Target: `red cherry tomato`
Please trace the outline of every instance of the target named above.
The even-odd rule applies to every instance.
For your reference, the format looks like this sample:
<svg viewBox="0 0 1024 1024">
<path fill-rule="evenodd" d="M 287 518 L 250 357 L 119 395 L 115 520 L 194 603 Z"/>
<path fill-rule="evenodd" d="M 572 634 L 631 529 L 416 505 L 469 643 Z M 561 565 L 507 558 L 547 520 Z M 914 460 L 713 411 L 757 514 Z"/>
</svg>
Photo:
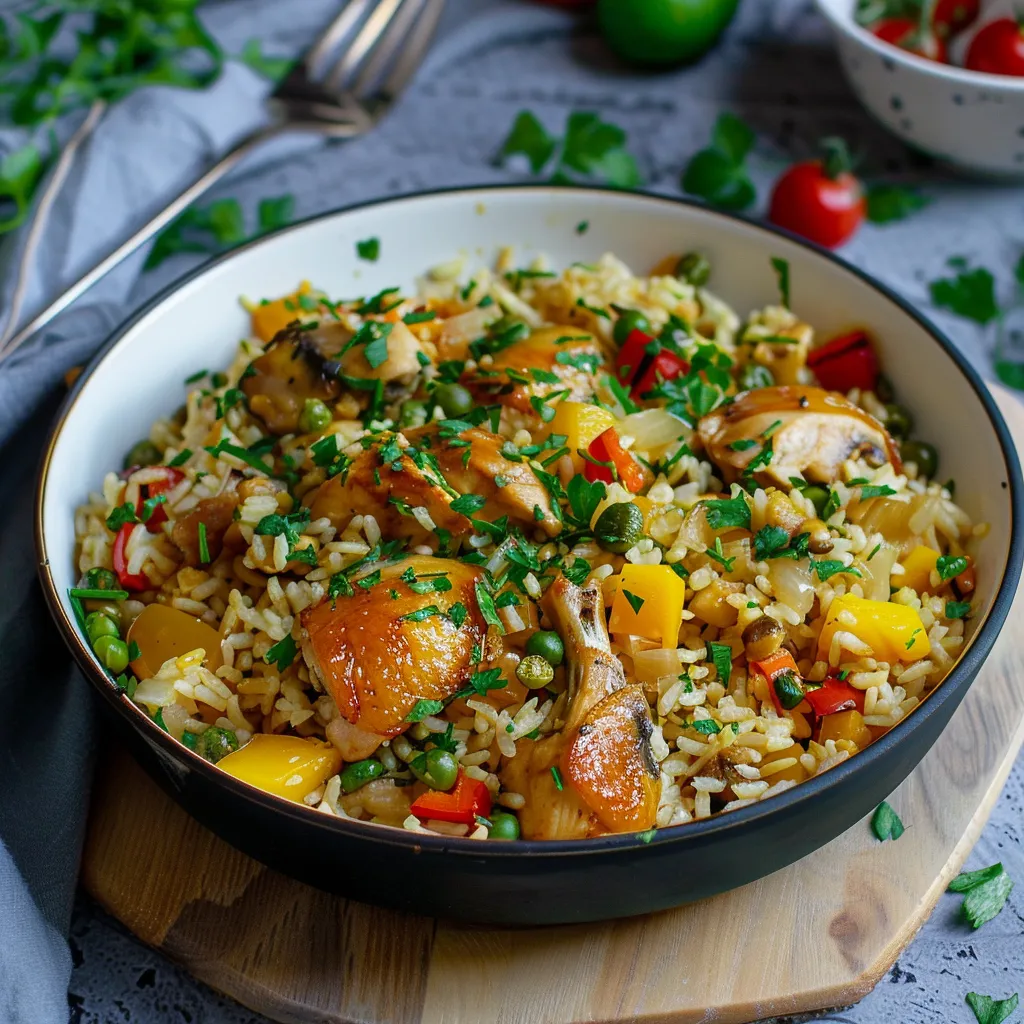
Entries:
<svg viewBox="0 0 1024 1024">
<path fill-rule="evenodd" d="M 999 75 L 1024 76 L 1024 27 L 1014 18 L 1001 18 L 987 24 L 980 29 L 972 40 L 966 54 L 965 67 L 971 70 Z"/>
<path fill-rule="evenodd" d="M 859 180 L 849 171 L 849 159 L 843 146 L 836 144 L 830 147 L 827 158 L 796 164 L 783 174 L 775 185 L 770 204 L 769 221 L 828 248 L 834 248 L 846 242 L 857 230 L 866 215 L 866 202 Z"/>
<path fill-rule="evenodd" d="M 943 63 L 948 63 L 948 50 L 943 39 L 936 33 L 922 30 L 918 23 L 908 18 L 889 18 L 878 21 L 869 30 L 879 39 L 921 57 Z"/>
<path fill-rule="evenodd" d="M 823 388 L 844 393 L 855 387 L 864 390 L 874 390 L 879 377 L 879 365 L 877 357 L 864 331 L 856 331 L 850 334 L 836 338 L 813 350 L 808 354 L 807 365 L 814 373 Z"/>
<path fill-rule="evenodd" d="M 932 13 L 932 28 L 940 38 L 947 39 L 951 38 L 972 24 L 979 16 L 981 4 L 981 0 L 937 0 Z"/>
<path fill-rule="evenodd" d="M 127 570 L 128 561 L 125 550 L 130 536 L 136 528 L 142 528 L 141 524 L 126 523 L 121 526 L 115 538 L 112 550 L 112 564 L 119 581 L 124 589 L 133 592 L 139 592 L 153 588 L 145 574 L 130 574 Z"/>
</svg>

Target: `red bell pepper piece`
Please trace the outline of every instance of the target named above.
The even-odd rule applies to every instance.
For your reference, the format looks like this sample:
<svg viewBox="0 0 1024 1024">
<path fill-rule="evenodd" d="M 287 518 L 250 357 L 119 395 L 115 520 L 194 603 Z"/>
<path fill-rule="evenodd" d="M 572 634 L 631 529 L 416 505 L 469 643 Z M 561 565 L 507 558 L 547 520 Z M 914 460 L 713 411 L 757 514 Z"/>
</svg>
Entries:
<svg viewBox="0 0 1024 1024">
<path fill-rule="evenodd" d="M 616 430 L 609 428 L 596 437 L 589 447 L 587 452 L 591 457 L 605 463 L 612 463 L 624 487 L 632 493 L 638 493 L 642 488 L 644 481 L 643 471 L 639 464 L 621 447 Z M 585 477 L 589 482 L 601 481 L 607 483 L 613 482 L 614 476 L 610 468 L 587 461 L 584 470 Z"/>
<path fill-rule="evenodd" d="M 126 545 L 131 534 L 140 524 L 125 523 L 120 528 L 115 538 L 112 550 L 112 562 L 113 568 L 123 588 L 128 591 L 139 592 L 153 588 L 152 584 L 143 573 L 131 574 L 127 571 L 128 560 L 125 553 Z"/>
<path fill-rule="evenodd" d="M 646 347 L 653 341 L 653 337 L 635 329 L 629 335 L 616 356 L 617 376 L 621 384 L 627 385 L 638 377 L 645 365 L 652 358 L 646 351 Z"/>
<path fill-rule="evenodd" d="M 492 804 L 490 792 L 484 783 L 470 778 L 460 769 L 457 780 L 452 790 L 446 792 L 430 790 L 418 797 L 411 805 L 412 813 L 422 819 L 430 819 L 472 825 L 477 816 L 486 818 L 490 813 Z"/>
<path fill-rule="evenodd" d="M 161 478 L 142 485 L 146 490 L 146 497 L 151 498 L 165 493 L 171 490 L 184 479 L 185 474 L 179 469 L 172 467 L 155 467 L 161 471 Z M 145 525 L 152 532 L 157 532 L 158 527 L 168 519 L 164 504 L 156 505 Z M 136 515 L 141 517 L 144 498 L 141 494 L 136 510 Z"/>
<path fill-rule="evenodd" d="M 830 341 L 824 345 L 809 352 L 806 363 L 815 374 L 823 388 L 844 393 L 855 387 L 864 390 L 874 390 L 879 377 L 879 365 L 877 357 L 864 331 L 857 331 Z"/>
<path fill-rule="evenodd" d="M 689 371 L 689 363 L 672 351 L 663 350 L 655 357 L 631 390 L 631 396 L 635 399 L 641 398 L 662 381 L 669 381 Z"/>
<path fill-rule="evenodd" d="M 805 693 L 805 698 L 819 717 L 849 710 L 863 711 L 864 703 L 864 693 L 854 688 L 846 681 L 841 679 L 835 674 L 829 673 L 821 687 L 810 689 Z"/>
</svg>

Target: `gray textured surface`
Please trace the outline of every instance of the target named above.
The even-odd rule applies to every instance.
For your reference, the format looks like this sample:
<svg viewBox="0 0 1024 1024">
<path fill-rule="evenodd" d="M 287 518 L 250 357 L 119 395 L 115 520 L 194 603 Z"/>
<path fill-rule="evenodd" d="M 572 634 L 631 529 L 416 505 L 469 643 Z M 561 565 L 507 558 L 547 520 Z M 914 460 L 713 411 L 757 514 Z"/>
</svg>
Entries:
<svg viewBox="0 0 1024 1024">
<path fill-rule="evenodd" d="M 1024 209 L 1020 190 L 959 181 L 911 154 L 866 120 L 841 79 L 823 27 L 804 0 L 749 0 L 721 48 L 698 68 L 662 76 L 638 76 L 611 64 L 596 38 L 568 16 L 507 0 L 449 0 L 453 15 L 442 44 L 414 93 L 376 134 L 343 147 L 308 149 L 236 177 L 219 194 L 239 196 L 251 210 L 258 197 L 294 192 L 300 216 L 369 197 L 428 187 L 509 180 L 516 175 L 493 167 L 492 158 L 516 112 L 528 105 L 554 130 L 571 109 L 596 109 L 627 129 L 650 188 L 673 194 L 684 159 L 707 140 L 710 125 L 723 106 L 739 112 L 756 128 L 762 141 L 754 164 L 762 190 L 788 158 L 807 154 L 817 138 L 840 133 L 867 155 L 866 169 L 899 180 L 921 180 L 937 201 L 910 221 L 883 229 L 867 227 L 842 254 L 880 276 L 935 317 L 987 377 L 992 333 L 927 308 L 927 281 L 941 273 L 947 256 L 963 254 L 994 269 L 1006 293 L 1024 240 Z M 973 934 L 955 918 L 959 897 L 947 896 L 888 977 L 859 1005 L 821 1019 L 869 1024 L 973 1020 L 962 998 L 969 989 L 1002 997 L 1024 988 L 1024 883 L 997 919 Z M 83 898 L 77 906 L 71 938 L 76 966 L 70 987 L 83 1024 L 117 1021 L 240 1024 L 263 1019 L 221 998 L 142 946 Z M 1019 763 L 968 865 L 975 868 L 1001 859 L 1013 876 L 1024 880 L 1021 815 L 1024 798 L 1024 769 Z M 181 257 L 140 280 L 131 301 L 142 300 L 191 265 Z M 242 39 L 258 32 L 257 25 L 231 26 L 222 15 L 227 31 Z"/>
</svg>

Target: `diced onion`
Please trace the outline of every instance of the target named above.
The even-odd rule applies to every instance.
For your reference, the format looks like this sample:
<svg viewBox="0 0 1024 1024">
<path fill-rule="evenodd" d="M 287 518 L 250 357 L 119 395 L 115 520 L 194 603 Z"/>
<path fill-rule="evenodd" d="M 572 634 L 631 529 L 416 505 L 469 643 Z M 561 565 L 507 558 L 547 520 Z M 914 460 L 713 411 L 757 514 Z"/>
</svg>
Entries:
<svg viewBox="0 0 1024 1024">
<path fill-rule="evenodd" d="M 807 615 L 813 604 L 815 596 L 815 589 L 809 571 L 793 561 L 779 558 L 770 560 L 768 575 L 775 595 L 779 601 L 790 607 L 802 617 Z"/>
</svg>

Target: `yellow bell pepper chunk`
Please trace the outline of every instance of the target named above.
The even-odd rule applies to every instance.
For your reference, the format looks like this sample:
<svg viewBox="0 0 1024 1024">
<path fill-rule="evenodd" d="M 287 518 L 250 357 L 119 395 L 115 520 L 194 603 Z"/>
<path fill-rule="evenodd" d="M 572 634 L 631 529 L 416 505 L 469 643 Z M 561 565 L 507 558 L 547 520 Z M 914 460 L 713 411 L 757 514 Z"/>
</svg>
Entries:
<svg viewBox="0 0 1024 1024">
<path fill-rule="evenodd" d="M 662 647 L 673 648 L 677 646 L 685 596 L 685 582 L 667 565 L 640 565 L 626 564 L 622 568 L 614 595 L 609 625 L 610 633 L 636 635 L 661 642 Z"/>
<path fill-rule="evenodd" d="M 266 792 L 298 802 L 339 771 L 343 760 L 340 752 L 328 744 L 293 736 L 256 734 L 244 747 L 222 758 L 216 765 L 229 774 Z"/>
<path fill-rule="evenodd" d="M 251 310 L 252 332 L 264 343 L 269 342 L 276 334 L 299 316 L 301 312 L 298 305 L 299 296 L 308 293 L 311 287 L 309 281 L 303 281 L 296 292 L 273 301 L 259 304 Z"/>
<path fill-rule="evenodd" d="M 215 629 L 193 616 L 167 605 L 153 604 L 147 606 L 134 621 L 127 634 L 127 640 L 130 650 L 134 642 L 138 648 L 138 655 L 131 663 L 132 671 L 139 680 L 150 678 L 156 674 L 167 660 L 178 657 L 200 648 L 205 652 L 204 664 L 213 672 L 223 664 L 220 634 Z"/>
<path fill-rule="evenodd" d="M 871 731 L 864 722 L 863 716 L 855 708 L 847 711 L 834 713 L 823 717 L 818 742 L 824 744 L 829 738 L 835 741 L 846 740 L 851 741 L 856 744 L 858 748 L 863 749 L 871 743 L 873 738 Z"/>
<path fill-rule="evenodd" d="M 930 573 L 935 567 L 940 553 L 926 546 L 918 545 L 904 558 L 899 559 L 899 564 L 903 567 L 903 572 L 892 575 L 892 585 L 898 588 L 907 586 L 920 593 L 933 591 L 930 581 Z"/>
<path fill-rule="evenodd" d="M 827 660 L 833 636 L 839 630 L 848 631 L 872 648 L 874 658 L 888 662 L 912 662 L 927 656 L 931 649 L 929 639 L 917 611 L 912 608 L 891 602 L 869 600 L 846 594 L 834 599 L 830 606 L 818 643 L 818 660 Z M 848 615 L 853 617 L 852 623 L 839 622 Z"/>
<path fill-rule="evenodd" d="M 576 452 L 581 449 L 586 451 L 597 436 L 615 425 L 617 421 L 613 414 L 604 408 L 593 404 L 570 401 L 561 401 L 555 407 L 555 415 L 548 428 L 551 434 L 565 435 L 567 439 L 565 443 L 570 450 L 574 463 L 583 463 L 582 459 Z"/>
</svg>

